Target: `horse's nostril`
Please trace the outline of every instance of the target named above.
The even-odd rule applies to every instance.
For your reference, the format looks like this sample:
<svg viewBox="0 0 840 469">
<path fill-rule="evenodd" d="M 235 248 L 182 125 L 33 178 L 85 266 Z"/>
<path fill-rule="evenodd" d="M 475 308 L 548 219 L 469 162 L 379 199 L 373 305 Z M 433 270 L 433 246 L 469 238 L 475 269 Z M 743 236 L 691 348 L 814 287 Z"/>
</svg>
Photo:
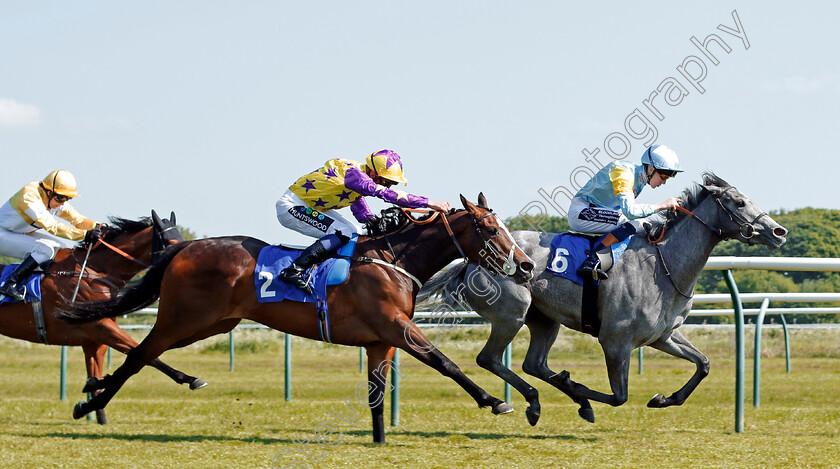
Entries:
<svg viewBox="0 0 840 469">
<path fill-rule="evenodd" d="M 785 237 L 787 233 L 787 230 L 782 227 L 778 227 L 773 230 L 773 234 L 778 237 Z"/>
<path fill-rule="evenodd" d="M 532 263 L 528 262 L 523 262 L 520 264 L 520 268 L 525 272 L 530 272 L 532 271 L 534 267 Z"/>
</svg>

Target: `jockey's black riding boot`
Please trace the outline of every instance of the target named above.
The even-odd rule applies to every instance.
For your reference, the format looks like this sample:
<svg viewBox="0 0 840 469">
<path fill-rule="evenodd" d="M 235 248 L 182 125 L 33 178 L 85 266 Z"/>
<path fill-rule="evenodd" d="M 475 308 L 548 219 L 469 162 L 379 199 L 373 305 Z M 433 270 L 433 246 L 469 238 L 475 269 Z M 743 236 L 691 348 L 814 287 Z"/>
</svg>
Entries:
<svg viewBox="0 0 840 469">
<path fill-rule="evenodd" d="M 38 263 L 28 254 L 25 259 L 21 262 L 2 285 L 0 285 L 0 294 L 13 298 L 18 301 L 24 301 L 24 295 L 17 290 L 17 284 L 28 277 L 38 267 Z"/>
<path fill-rule="evenodd" d="M 312 290 L 304 277 L 305 271 L 311 266 L 324 261 L 330 257 L 348 238 L 338 235 L 332 234 L 323 237 L 302 251 L 295 261 L 278 275 L 279 279 L 305 290 L 307 293 L 312 294 Z"/>
<path fill-rule="evenodd" d="M 611 246 L 615 243 L 623 241 L 636 231 L 635 225 L 631 222 L 625 222 L 609 233 L 590 251 L 589 256 L 577 271 L 578 274 L 585 277 L 591 276 L 594 280 L 600 280 L 609 278 L 606 272 L 612 266 L 613 262 Z"/>
<path fill-rule="evenodd" d="M 592 249 L 589 253 L 588 257 L 576 272 L 583 277 L 590 277 L 596 280 L 608 279 L 608 276 L 605 271 L 601 269 L 601 260 L 596 249 Z"/>
</svg>

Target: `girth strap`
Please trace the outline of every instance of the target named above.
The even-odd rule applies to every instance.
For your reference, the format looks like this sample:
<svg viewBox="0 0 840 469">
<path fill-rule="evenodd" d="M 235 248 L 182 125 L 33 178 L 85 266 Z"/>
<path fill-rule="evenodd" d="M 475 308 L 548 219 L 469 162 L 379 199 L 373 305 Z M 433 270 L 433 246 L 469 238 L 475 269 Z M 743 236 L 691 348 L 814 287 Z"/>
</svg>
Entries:
<svg viewBox="0 0 840 469">
<path fill-rule="evenodd" d="M 327 304 L 325 299 L 319 297 L 316 303 L 316 313 L 319 324 L 319 331 L 322 341 L 328 343 L 332 343 L 330 329 L 329 314 Z"/>
<path fill-rule="evenodd" d="M 362 257 L 353 257 L 349 259 L 361 262 L 368 263 L 372 263 L 389 267 L 411 278 L 418 287 L 418 288 L 422 288 L 422 282 L 418 278 L 401 267 L 397 265 L 393 264 L 377 259 L 369 257 L 364 256 Z"/>
<path fill-rule="evenodd" d="M 35 325 L 38 339 L 43 344 L 48 345 L 46 333 L 45 323 L 41 301 L 34 298 L 32 302 L 31 301 L 33 312 Z"/>
</svg>

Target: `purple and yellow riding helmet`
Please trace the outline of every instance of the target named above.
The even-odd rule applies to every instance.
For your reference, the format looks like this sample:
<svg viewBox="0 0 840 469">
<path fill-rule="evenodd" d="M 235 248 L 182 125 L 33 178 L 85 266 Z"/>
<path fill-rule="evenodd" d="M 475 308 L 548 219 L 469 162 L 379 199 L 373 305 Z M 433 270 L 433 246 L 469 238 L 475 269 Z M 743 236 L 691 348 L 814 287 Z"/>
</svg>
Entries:
<svg viewBox="0 0 840 469">
<path fill-rule="evenodd" d="M 380 150 L 368 156 L 366 160 L 367 167 L 371 169 L 379 176 L 397 183 L 407 183 L 403 173 L 403 165 L 400 157 L 396 152 L 389 150 Z"/>
</svg>

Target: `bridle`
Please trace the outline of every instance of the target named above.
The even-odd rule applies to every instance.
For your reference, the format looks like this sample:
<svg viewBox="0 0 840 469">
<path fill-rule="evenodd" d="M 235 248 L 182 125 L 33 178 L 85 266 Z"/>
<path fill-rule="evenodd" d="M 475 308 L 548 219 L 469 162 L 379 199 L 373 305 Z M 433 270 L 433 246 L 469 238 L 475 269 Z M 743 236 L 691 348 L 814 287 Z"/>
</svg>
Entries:
<svg viewBox="0 0 840 469">
<path fill-rule="evenodd" d="M 689 210 L 681 206 L 676 206 L 675 210 L 682 212 L 701 223 L 713 233 L 723 238 L 728 238 L 734 235 L 741 235 L 744 239 L 749 240 L 760 233 L 756 230 L 754 226 L 761 217 L 769 216 L 766 212 L 762 212 L 750 221 L 738 212 L 732 210 L 721 202 L 721 196 L 736 188 L 730 187 L 723 191 L 720 195 L 712 195 L 716 202 L 727 215 L 731 221 L 739 226 L 739 230 L 725 231 L 720 228 L 712 226 Z M 656 246 L 663 238 L 665 233 L 665 225 L 658 238 L 654 240 L 648 234 L 648 241 Z"/>
<path fill-rule="evenodd" d="M 403 208 L 402 210 L 406 215 L 408 219 L 415 223 L 420 225 L 430 223 L 440 214 L 441 214 L 446 230 L 465 262 L 469 262 L 468 257 L 453 232 L 446 216 L 441 212 L 433 211 L 431 217 L 425 220 L 419 221 L 410 216 L 405 212 L 416 212 L 427 213 L 431 210 L 423 209 L 409 209 Z M 499 236 L 498 229 L 494 228 L 495 232 L 490 235 L 490 239 L 485 235 L 481 228 L 480 223 L 485 218 L 496 215 L 491 209 L 484 207 L 488 212 L 479 217 L 475 217 L 470 213 L 474 231 L 478 234 L 484 245 L 495 252 L 500 252 L 491 244 L 491 239 Z M 493 265 L 490 266 L 491 270 L 501 271 L 508 275 L 512 275 L 516 272 L 517 266 L 514 260 L 516 246 L 515 242 L 512 242 L 511 248 L 506 258 L 501 267 Z M 483 249 L 480 253 L 485 253 Z"/>
<path fill-rule="evenodd" d="M 676 206 L 675 210 L 679 211 L 698 221 L 714 234 L 724 239 L 739 235 L 743 237 L 749 244 L 753 245 L 752 238 L 760 233 L 754 227 L 758 220 L 765 216 L 769 216 L 766 212 L 762 212 L 750 221 L 745 217 L 736 211 L 733 211 L 721 202 L 721 197 L 728 192 L 736 188 L 731 186 L 717 195 L 711 194 L 715 201 L 727 215 L 731 221 L 739 226 L 739 230 L 729 231 L 725 231 L 720 228 L 711 225 L 699 217 L 691 211 L 681 206 Z M 658 253 L 664 269 L 667 276 L 678 293 L 684 297 L 689 299 L 693 297 L 693 291 L 691 295 L 685 294 L 676 284 L 668 268 L 660 248 L 659 244 L 664 237 L 666 225 L 664 225 L 660 234 L 655 240 L 648 235 L 647 240 L 656 247 Z"/>
</svg>

